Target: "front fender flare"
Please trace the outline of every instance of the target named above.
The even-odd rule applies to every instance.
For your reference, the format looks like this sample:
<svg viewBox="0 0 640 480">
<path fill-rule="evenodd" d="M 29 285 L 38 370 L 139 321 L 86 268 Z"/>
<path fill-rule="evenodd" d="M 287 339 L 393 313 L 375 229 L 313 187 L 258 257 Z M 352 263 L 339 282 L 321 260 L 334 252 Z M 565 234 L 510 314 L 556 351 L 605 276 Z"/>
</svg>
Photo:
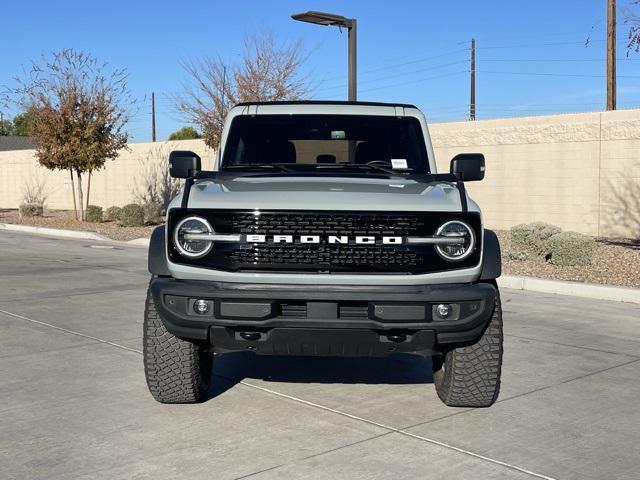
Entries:
<svg viewBox="0 0 640 480">
<path fill-rule="evenodd" d="M 485 229 L 484 231 L 483 244 L 483 255 L 482 268 L 480 280 L 494 280 L 501 276 L 501 252 L 498 237 L 494 231 Z"/>
<path fill-rule="evenodd" d="M 152 233 L 150 240 L 148 254 L 148 270 L 152 275 L 161 276 L 170 276 L 171 274 L 168 268 L 166 252 L 165 237 L 165 226 L 162 225 L 155 228 Z"/>
</svg>

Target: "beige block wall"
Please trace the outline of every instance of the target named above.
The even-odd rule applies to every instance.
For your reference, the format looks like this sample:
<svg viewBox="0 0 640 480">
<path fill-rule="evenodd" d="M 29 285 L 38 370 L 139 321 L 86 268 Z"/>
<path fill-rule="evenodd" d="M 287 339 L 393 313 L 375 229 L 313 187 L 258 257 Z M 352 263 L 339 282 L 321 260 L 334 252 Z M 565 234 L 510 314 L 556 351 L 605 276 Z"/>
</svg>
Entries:
<svg viewBox="0 0 640 480">
<path fill-rule="evenodd" d="M 481 206 L 486 223 L 490 228 L 506 229 L 519 223 L 537 221 L 550 222 L 563 228 L 593 235 L 612 236 L 640 236 L 640 110 L 620 111 L 435 124 L 430 129 L 440 171 L 448 171 L 450 158 L 461 152 L 480 152 L 485 154 L 487 165 L 486 180 L 467 184 L 471 195 Z M 196 151 L 203 158 L 203 168 L 212 169 L 214 152 L 207 148 L 202 140 L 132 144 L 116 160 L 107 162 L 106 168 L 94 175 L 91 188 L 91 203 L 105 207 L 126 204 L 133 200 L 135 186 L 140 177 L 144 162 L 166 162 L 169 151 L 179 149 Z M 50 208 L 70 209 L 73 205 L 67 172 L 52 172 L 37 166 L 34 151 L 0 152 L 0 208 L 16 208 L 21 202 L 23 186 L 26 180 L 32 177 L 45 179 L 50 195 L 47 203 Z"/>
<path fill-rule="evenodd" d="M 430 127 L 435 150 L 439 171 L 448 171 L 450 159 L 460 152 L 480 152 L 485 154 L 487 170 L 485 180 L 467 184 L 471 195 L 481 206 L 487 225 L 493 228 L 506 229 L 516 224 L 534 221 L 546 221 L 567 229 L 592 235 L 613 236 L 640 236 L 633 219 L 640 221 L 640 204 L 628 206 L 623 203 L 628 192 L 640 192 L 640 110 L 621 111 L 436 124 Z M 619 190 L 612 190 L 611 183 Z"/>
<path fill-rule="evenodd" d="M 93 174 L 91 181 L 90 203 L 104 207 L 115 205 L 122 206 L 134 200 L 136 185 L 140 180 L 145 163 L 162 163 L 166 166 L 169 152 L 174 149 L 191 150 L 199 154 L 202 158 L 203 168 L 212 169 L 213 165 L 214 152 L 206 146 L 202 140 L 187 140 L 181 141 L 130 144 L 115 160 L 107 161 L 105 168 Z M 0 152 L 0 208 L 17 208 L 22 201 L 24 186 L 27 181 L 43 182 L 49 195 L 46 204 L 49 209 L 73 209 L 73 200 L 68 171 L 51 171 L 39 166 L 33 150 Z M 86 174 L 83 179 L 83 190 L 86 196 L 87 180 Z"/>
</svg>

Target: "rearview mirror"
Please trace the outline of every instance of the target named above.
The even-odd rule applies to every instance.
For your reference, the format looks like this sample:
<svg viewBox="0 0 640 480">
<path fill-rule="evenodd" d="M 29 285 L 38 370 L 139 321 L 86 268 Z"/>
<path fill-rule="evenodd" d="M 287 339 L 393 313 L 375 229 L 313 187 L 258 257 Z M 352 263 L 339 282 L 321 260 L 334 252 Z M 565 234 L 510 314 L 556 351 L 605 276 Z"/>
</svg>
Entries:
<svg viewBox="0 0 640 480">
<path fill-rule="evenodd" d="M 450 173 L 456 176 L 460 181 L 474 181 L 483 180 L 485 173 L 485 159 L 483 154 L 477 153 L 465 153 L 463 154 L 459 154 L 452 159 L 450 165 Z"/>
<path fill-rule="evenodd" d="M 201 171 L 201 159 L 198 155 L 191 151 L 172 151 L 169 156 L 169 170 L 171 178 L 187 178 L 195 175 L 195 173 Z"/>
</svg>

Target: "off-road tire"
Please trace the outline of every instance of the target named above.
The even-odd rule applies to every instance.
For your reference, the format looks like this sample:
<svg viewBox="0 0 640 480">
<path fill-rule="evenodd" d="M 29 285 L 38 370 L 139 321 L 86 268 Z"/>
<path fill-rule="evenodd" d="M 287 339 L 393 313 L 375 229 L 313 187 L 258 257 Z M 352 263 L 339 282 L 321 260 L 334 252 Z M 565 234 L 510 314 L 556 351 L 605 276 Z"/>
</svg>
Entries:
<svg viewBox="0 0 640 480">
<path fill-rule="evenodd" d="M 170 333 L 164 325 L 157 311 L 153 297 L 148 290 L 145 304 L 143 342 L 143 354 L 145 375 L 148 387 L 155 400 L 162 403 L 196 403 L 205 400 L 211 375 L 212 363 L 212 353 L 205 351 L 203 346 L 177 337 Z"/>
<path fill-rule="evenodd" d="M 432 360 L 434 373 L 433 378 L 438 396 L 447 406 L 466 407 L 489 407 L 497 400 L 499 394 L 503 351 L 503 324 L 500 298 L 498 293 L 496 298 L 492 317 L 481 338 L 477 343 L 452 349 L 443 356 L 434 356 Z"/>
</svg>

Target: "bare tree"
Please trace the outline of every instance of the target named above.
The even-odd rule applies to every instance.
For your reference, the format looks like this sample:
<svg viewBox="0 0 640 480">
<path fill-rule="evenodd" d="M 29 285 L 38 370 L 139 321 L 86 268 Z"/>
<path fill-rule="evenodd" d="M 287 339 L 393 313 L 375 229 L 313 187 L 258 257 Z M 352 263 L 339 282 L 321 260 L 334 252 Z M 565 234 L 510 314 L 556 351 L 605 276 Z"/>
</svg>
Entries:
<svg viewBox="0 0 640 480">
<path fill-rule="evenodd" d="M 631 51 L 640 52 L 640 13 L 637 12 L 629 6 L 630 7 L 625 8 L 625 24 L 630 25 L 629 28 L 627 43 L 628 52 Z M 640 8 L 640 0 L 631 0 L 630 5 Z"/>
<path fill-rule="evenodd" d="M 167 165 L 167 159 L 172 148 L 170 143 L 159 144 L 153 146 L 144 158 L 139 158 L 140 172 L 136 177 L 132 192 L 136 202 L 145 205 L 160 204 L 164 212 L 170 202 L 181 190 L 181 180 L 170 177 Z"/>
<path fill-rule="evenodd" d="M 190 122 L 198 126 L 207 145 L 214 149 L 218 147 L 226 114 L 232 106 L 240 102 L 261 101 L 296 100 L 305 97 L 309 92 L 308 79 L 300 74 L 300 69 L 308 57 L 299 41 L 286 44 L 279 44 L 273 33 L 268 30 L 260 34 L 247 36 L 244 43 L 244 53 L 241 62 L 233 65 L 226 62 L 220 57 L 207 57 L 196 61 L 190 60 L 181 63 L 190 80 L 183 85 L 183 92 L 173 95 L 172 99 L 176 109 Z"/>
<path fill-rule="evenodd" d="M 36 147 L 36 155 L 40 164 L 50 169 L 69 170 L 72 181 L 75 172 L 77 179 L 79 219 L 84 221 L 82 175 L 102 168 L 107 160 L 116 158 L 119 150 L 126 148 L 128 134 L 124 129 L 128 120 L 128 107 L 134 103 L 127 87 L 128 73 L 124 70 L 112 69 L 89 54 L 68 49 L 47 56 L 43 55 L 40 61 L 33 61 L 28 69 L 23 69 L 23 75 L 15 78 L 16 86 L 5 93 L 5 98 L 16 103 L 30 115 L 29 133 Z M 73 193 L 75 206 L 76 201 L 74 184 Z"/>
</svg>

